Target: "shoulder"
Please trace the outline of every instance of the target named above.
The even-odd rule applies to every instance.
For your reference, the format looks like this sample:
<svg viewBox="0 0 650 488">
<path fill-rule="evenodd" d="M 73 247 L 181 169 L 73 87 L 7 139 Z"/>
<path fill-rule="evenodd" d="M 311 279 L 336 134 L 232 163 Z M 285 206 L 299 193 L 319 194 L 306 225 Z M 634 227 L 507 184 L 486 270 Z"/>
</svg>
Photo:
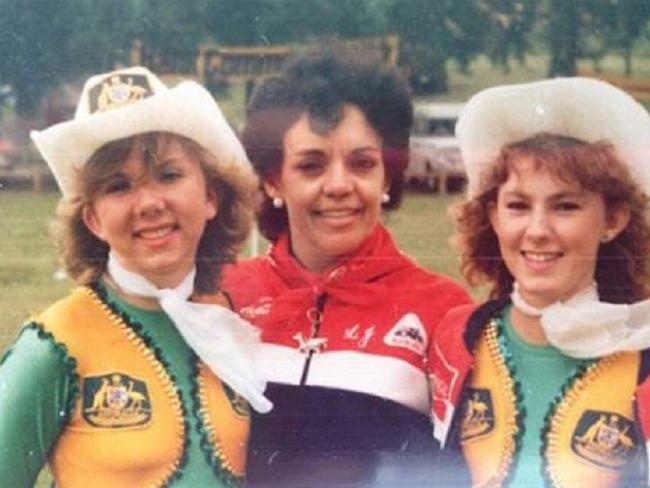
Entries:
<svg viewBox="0 0 650 488">
<path fill-rule="evenodd" d="M 43 329 L 41 325 L 34 322 L 31 322 L 24 326 L 16 340 L 7 351 L 0 362 L 0 374 L 3 383 L 12 393 L 22 397 L 32 395 L 28 392 L 19 393 L 26 388 L 30 391 L 40 392 L 49 391 L 60 385 L 74 383 L 76 376 L 76 361 L 69 353 L 65 345 L 56 341 L 52 335 Z"/>
<path fill-rule="evenodd" d="M 230 299 L 235 309 L 237 310 L 257 299 L 261 296 L 267 293 L 271 286 L 272 277 L 273 273 L 271 261 L 265 256 L 252 258 L 238 261 L 232 264 L 224 266 L 222 273 L 221 289 Z"/>
<path fill-rule="evenodd" d="M 453 345 L 455 348 L 464 343 L 464 335 L 469 325 L 470 318 L 480 306 L 470 303 L 467 303 L 451 308 L 447 311 L 440 321 L 433 340 L 442 345 Z"/>
<path fill-rule="evenodd" d="M 443 347 L 462 348 L 472 350 L 479 335 L 490 318 L 503 308 L 507 302 L 504 300 L 490 300 L 480 305 L 470 304 L 463 304 L 449 309 L 442 318 L 436 331 L 434 337 L 434 341 Z"/>
<path fill-rule="evenodd" d="M 56 342 L 55 338 L 39 324 L 35 322 L 28 322 L 21 330 L 16 340 L 7 350 L 0 362 L 4 367 L 5 363 L 16 361 L 30 365 L 30 369 L 35 370 L 40 370 L 44 373 L 51 371 L 51 367 L 64 364 L 68 356 L 65 346 Z"/>
<path fill-rule="evenodd" d="M 59 321 L 61 320 L 70 321 L 77 318 L 81 314 L 85 314 L 87 310 L 97 304 L 101 301 L 96 293 L 89 287 L 79 287 L 72 290 L 68 295 L 52 304 L 35 317 L 37 322 L 49 322 L 53 320 Z"/>
<path fill-rule="evenodd" d="M 414 300 L 427 303 L 428 308 L 437 307 L 444 311 L 460 305 L 473 303 L 473 300 L 466 289 L 450 277 L 429 271 L 414 263 L 410 263 L 393 274 L 386 277 L 386 284 L 394 289 L 405 289 Z"/>
<path fill-rule="evenodd" d="M 418 266 L 416 266 L 413 273 L 416 283 L 420 286 L 436 291 L 437 293 L 441 293 L 466 297 L 468 301 L 471 301 L 469 294 L 463 286 L 448 276 L 441 274 L 431 272 Z"/>
<path fill-rule="evenodd" d="M 66 297 L 50 306 L 40 314 L 35 316 L 32 320 L 41 326 L 45 332 L 52 335 L 55 341 L 66 345 L 73 355 L 77 355 L 87 350 L 87 344 L 94 343 L 110 334 L 115 334 L 120 328 L 114 326 L 121 321 L 120 312 L 113 309 L 106 298 L 105 292 L 101 287 L 89 286 L 76 288 Z"/>
</svg>

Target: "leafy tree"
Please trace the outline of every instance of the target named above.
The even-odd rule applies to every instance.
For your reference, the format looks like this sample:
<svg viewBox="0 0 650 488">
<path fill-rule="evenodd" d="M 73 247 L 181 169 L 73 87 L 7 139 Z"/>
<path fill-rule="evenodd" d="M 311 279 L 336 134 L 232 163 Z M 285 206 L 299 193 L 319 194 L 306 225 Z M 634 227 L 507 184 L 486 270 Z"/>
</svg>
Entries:
<svg viewBox="0 0 650 488">
<path fill-rule="evenodd" d="M 548 0 L 548 26 L 546 34 L 548 41 L 550 56 L 549 76 L 573 76 L 576 72 L 579 49 L 578 45 L 580 28 L 577 0 Z"/>
<path fill-rule="evenodd" d="M 449 59 L 455 59 L 464 70 L 469 63 L 481 50 L 485 24 L 481 13 L 473 0 L 440 0 L 433 2 L 426 0 L 412 0 L 406 1 L 394 0 L 387 3 L 388 29 L 399 34 L 403 45 L 402 58 L 410 70 L 410 80 L 415 93 L 430 93 L 447 90 L 447 75 L 446 64 Z"/>
<path fill-rule="evenodd" d="M 73 53 L 70 49 L 70 43 L 76 27 L 74 1 L 61 2 L 33 0 L 0 0 L 0 83 L 11 85 L 16 99 L 16 111 L 20 114 L 31 115 L 35 113 L 43 93 L 54 82 L 63 79 L 73 63 Z"/>
<path fill-rule="evenodd" d="M 625 75 L 632 75 L 632 53 L 635 42 L 641 35 L 650 18 L 650 1 L 646 0 L 611 0 L 617 5 L 616 12 L 616 30 L 619 34 L 618 39 L 614 38 L 614 42 L 617 47 L 622 50 L 625 63 Z"/>
<path fill-rule="evenodd" d="M 544 18 L 547 22 L 546 34 L 551 56 L 549 76 L 575 75 L 577 59 L 587 57 L 593 59 L 597 69 L 599 69 L 599 60 L 608 52 L 619 50 L 624 55 L 626 75 L 632 72 L 632 50 L 636 40 L 640 37 L 650 18 L 650 1 L 644 0 L 547 0 Z"/>
<path fill-rule="evenodd" d="M 505 73 L 510 73 L 510 59 L 514 58 L 520 62 L 524 62 L 526 53 L 530 50 L 530 34 L 536 21 L 538 1 L 534 0 L 480 0 L 477 4 L 481 15 L 485 20 L 487 27 L 485 34 L 485 50 L 492 62 L 502 66 Z"/>
<path fill-rule="evenodd" d="M 143 48 L 143 62 L 159 72 L 189 72 L 193 69 L 198 47 L 206 34 L 206 13 L 211 5 L 204 0 L 185 0 L 181 2 L 174 0 L 135 0 L 133 7 L 133 13 L 136 19 L 134 29 L 130 34 L 131 43 L 136 39 L 142 42 Z M 240 3 L 247 5 L 248 1 Z"/>
</svg>

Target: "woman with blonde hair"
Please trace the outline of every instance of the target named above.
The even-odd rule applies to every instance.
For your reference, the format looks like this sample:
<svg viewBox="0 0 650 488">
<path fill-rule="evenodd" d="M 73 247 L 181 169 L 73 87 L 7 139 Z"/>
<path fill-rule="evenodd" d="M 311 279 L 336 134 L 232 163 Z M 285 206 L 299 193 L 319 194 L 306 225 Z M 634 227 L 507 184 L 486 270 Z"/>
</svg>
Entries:
<svg viewBox="0 0 650 488">
<path fill-rule="evenodd" d="M 227 300 L 218 292 L 221 265 L 233 259 L 249 231 L 256 180 L 242 148 L 210 94 L 195 82 L 183 82 L 170 90 L 146 68 L 136 67 L 90 77 L 84 87 L 74 119 L 31 134 L 64 194 L 58 206 L 58 234 L 63 260 L 69 276 L 79 285 L 70 295 L 30 319 L 0 364 L 0 472 L 5 486 L 32 486 L 42 466 L 48 461 L 57 486 L 239 486 L 244 479 L 250 405 L 264 412 L 270 407 L 251 359 L 258 342 L 258 333 L 229 309 Z M 210 294 L 209 304 L 200 298 Z"/>
</svg>

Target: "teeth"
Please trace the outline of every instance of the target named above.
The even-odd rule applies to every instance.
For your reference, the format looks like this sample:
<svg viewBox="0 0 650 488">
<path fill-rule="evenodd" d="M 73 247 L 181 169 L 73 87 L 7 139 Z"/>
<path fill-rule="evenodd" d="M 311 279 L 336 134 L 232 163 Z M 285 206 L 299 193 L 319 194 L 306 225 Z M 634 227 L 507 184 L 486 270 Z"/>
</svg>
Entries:
<svg viewBox="0 0 650 488">
<path fill-rule="evenodd" d="M 549 261 L 559 256 L 555 253 L 551 254 L 543 253 L 537 253 L 525 252 L 524 254 L 526 258 L 527 258 L 533 261 L 540 262 L 544 262 Z"/>
<path fill-rule="evenodd" d="M 320 211 L 320 214 L 324 216 L 333 217 L 338 217 L 347 216 L 351 215 L 355 213 L 355 210 L 349 209 L 343 209 L 339 210 L 332 210 Z"/>
<path fill-rule="evenodd" d="M 172 232 L 172 227 L 164 227 L 153 230 L 149 230 L 141 231 L 138 233 L 140 237 L 147 239 L 155 239 L 164 237 Z"/>
</svg>

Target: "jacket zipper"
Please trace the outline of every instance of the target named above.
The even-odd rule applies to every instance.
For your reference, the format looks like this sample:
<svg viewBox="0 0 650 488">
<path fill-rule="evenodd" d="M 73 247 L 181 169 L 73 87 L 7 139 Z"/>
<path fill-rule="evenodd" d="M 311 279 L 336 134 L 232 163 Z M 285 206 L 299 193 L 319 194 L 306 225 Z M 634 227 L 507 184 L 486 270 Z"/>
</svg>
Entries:
<svg viewBox="0 0 650 488">
<path fill-rule="evenodd" d="M 311 332 L 309 340 L 317 338 L 319 333 L 322 321 L 323 312 L 327 294 L 323 293 L 316 298 L 316 306 L 309 309 L 306 314 L 311 326 Z M 317 350 L 313 348 L 309 349 L 299 384 L 303 387 L 306 383 L 307 377 L 312 359 L 313 356 Z"/>
</svg>

